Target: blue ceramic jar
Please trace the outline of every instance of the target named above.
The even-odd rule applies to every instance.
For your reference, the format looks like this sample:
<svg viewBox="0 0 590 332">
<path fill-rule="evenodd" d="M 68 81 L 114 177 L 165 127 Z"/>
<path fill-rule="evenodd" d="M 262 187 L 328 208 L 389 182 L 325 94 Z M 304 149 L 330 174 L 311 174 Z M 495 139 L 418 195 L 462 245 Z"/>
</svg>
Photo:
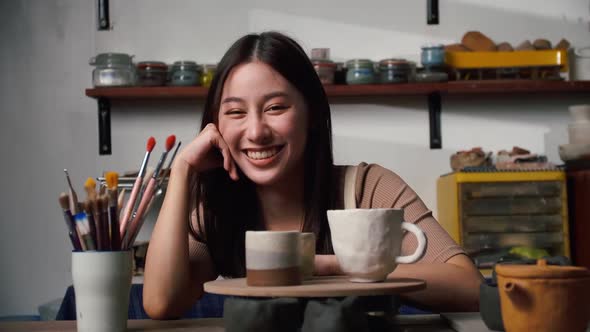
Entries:
<svg viewBox="0 0 590 332">
<path fill-rule="evenodd" d="M 433 44 L 431 45 L 426 45 L 421 47 L 421 61 L 422 65 L 426 68 L 443 67 L 445 62 L 445 55 L 444 46 L 441 44 Z"/>
<path fill-rule="evenodd" d="M 173 63 L 170 69 L 170 85 L 179 86 L 195 86 L 200 84 L 201 78 L 201 72 L 199 67 L 196 62 L 192 61 L 177 61 Z"/>
<path fill-rule="evenodd" d="M 367 59 L 354 59 L 346 62 L 347 69 L 346 78 L 346 84 L 372 84 L 376 82 L 376 77 L 374 69 L 374 65 L 372 61 Z"/>
</svg>

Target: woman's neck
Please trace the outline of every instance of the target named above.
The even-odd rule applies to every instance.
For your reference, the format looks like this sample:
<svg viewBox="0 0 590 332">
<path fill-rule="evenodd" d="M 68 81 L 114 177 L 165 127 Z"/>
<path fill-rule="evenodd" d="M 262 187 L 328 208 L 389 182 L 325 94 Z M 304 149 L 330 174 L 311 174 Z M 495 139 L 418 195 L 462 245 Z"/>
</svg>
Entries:
<svg viewBox="0 0 590 332">
<path fill-rule="evenodd" d="M 304 178 L 302 173 L 300 176 L 293 176 L 286 180 L 271 186 L 257 187 L 257 192 L 263 219 L 263 224 L 267 230 L 275 230 L 279 231 L 290 230 L 301 230 L 303 225 L 305 212 L 304 203 Z"/>
</svg>

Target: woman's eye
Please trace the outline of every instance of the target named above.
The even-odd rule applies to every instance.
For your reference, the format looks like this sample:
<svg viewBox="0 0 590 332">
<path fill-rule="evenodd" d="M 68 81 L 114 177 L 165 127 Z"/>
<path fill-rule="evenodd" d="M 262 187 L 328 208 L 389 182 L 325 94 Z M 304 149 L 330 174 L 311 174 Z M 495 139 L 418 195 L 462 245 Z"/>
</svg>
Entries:
<svg viewBox="0 0 590 332">
<path fill-rule="evenodd" d="M 224 114 L 229 115 L 238 115 L 246 113 L 242 110 L 238 109 L 231 109 L 224 112 L 226 113 Z"/>
<path fill-rule="evenodd" d="M 288 108 L 288 106 L 282 105 L 272 105 L 266 110 L 268 111 L 272 111 L 276 112 L 284 110 Z"/>
</svg>

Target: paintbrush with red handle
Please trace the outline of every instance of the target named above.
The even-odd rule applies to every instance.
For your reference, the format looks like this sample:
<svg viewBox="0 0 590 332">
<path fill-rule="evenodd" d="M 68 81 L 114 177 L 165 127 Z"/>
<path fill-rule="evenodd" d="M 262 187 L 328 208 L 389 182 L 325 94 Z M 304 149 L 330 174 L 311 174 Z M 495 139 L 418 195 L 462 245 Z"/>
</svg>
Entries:
<svg viewBox="0 0 590 332">
<path fill-rule="evenodd" d="M 131 218 L 131 215 L 133 211 L 137 197 L 141 188 L 141 186 L 145 170 L 151 153 L 156 143 L 154 137 L 150 137 L 147 142 L 146 151 L 142 164 L 140 168 L 139 173 L 134 184 L 128 201 L 127 202 L 123 216 L 120 221 L 120 236 L 123 237 L 126 232 L 127 224 Z"/>
<path fill-rule="evenodd" d="M 168 153 L 174 145 L 176 138 L 174 135 L 170 135 L 166 141 L 165 151 L 163 152 L 154 172 L 147 185 L 142 195 L 142 198 L 135 213 L 129 229 L 125 235 L 123 243 L 123 248 L 129 248 L 133 243 L 143 223 L 143 216 L 149 204 L 153 197 L 157 183 L 157 178 L 161 168 L 166 159 Z"/>
</svg>

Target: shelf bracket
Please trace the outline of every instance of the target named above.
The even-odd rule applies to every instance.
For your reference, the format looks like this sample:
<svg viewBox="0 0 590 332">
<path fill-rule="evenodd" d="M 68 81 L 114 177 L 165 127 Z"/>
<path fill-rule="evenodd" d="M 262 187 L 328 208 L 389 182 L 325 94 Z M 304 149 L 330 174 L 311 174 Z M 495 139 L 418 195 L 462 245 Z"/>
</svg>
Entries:
<svg viewBox="0 0 590 332">
<path fill-rule="evenodd" d="M 98 98 L 98 125 L 99 147 L 99 155 L 111 155 L 111 123 L 110 116 L 111 110 L 110 101 L 106 98 Z"/>
<path fill-rule="evenodd" d="M 109 30 L 110 28 L 109 2 L 109 0 L 97 0 L 97 28 L 99 31 L 104 30 Z"/>
<path fill-rule="evenodd" d="M 438 25 L 439 23 L 439 5 L 438 0 L 427 0 L 427 24 L 430 25 Z"/>
<path fill-rule="evenodd" d="M 441 96 L 439 92 L 433 92 L 428 95 L 429 124 L 430 130 L 430 149 L 442 149 L 441 120 Z"/>
</svg>

